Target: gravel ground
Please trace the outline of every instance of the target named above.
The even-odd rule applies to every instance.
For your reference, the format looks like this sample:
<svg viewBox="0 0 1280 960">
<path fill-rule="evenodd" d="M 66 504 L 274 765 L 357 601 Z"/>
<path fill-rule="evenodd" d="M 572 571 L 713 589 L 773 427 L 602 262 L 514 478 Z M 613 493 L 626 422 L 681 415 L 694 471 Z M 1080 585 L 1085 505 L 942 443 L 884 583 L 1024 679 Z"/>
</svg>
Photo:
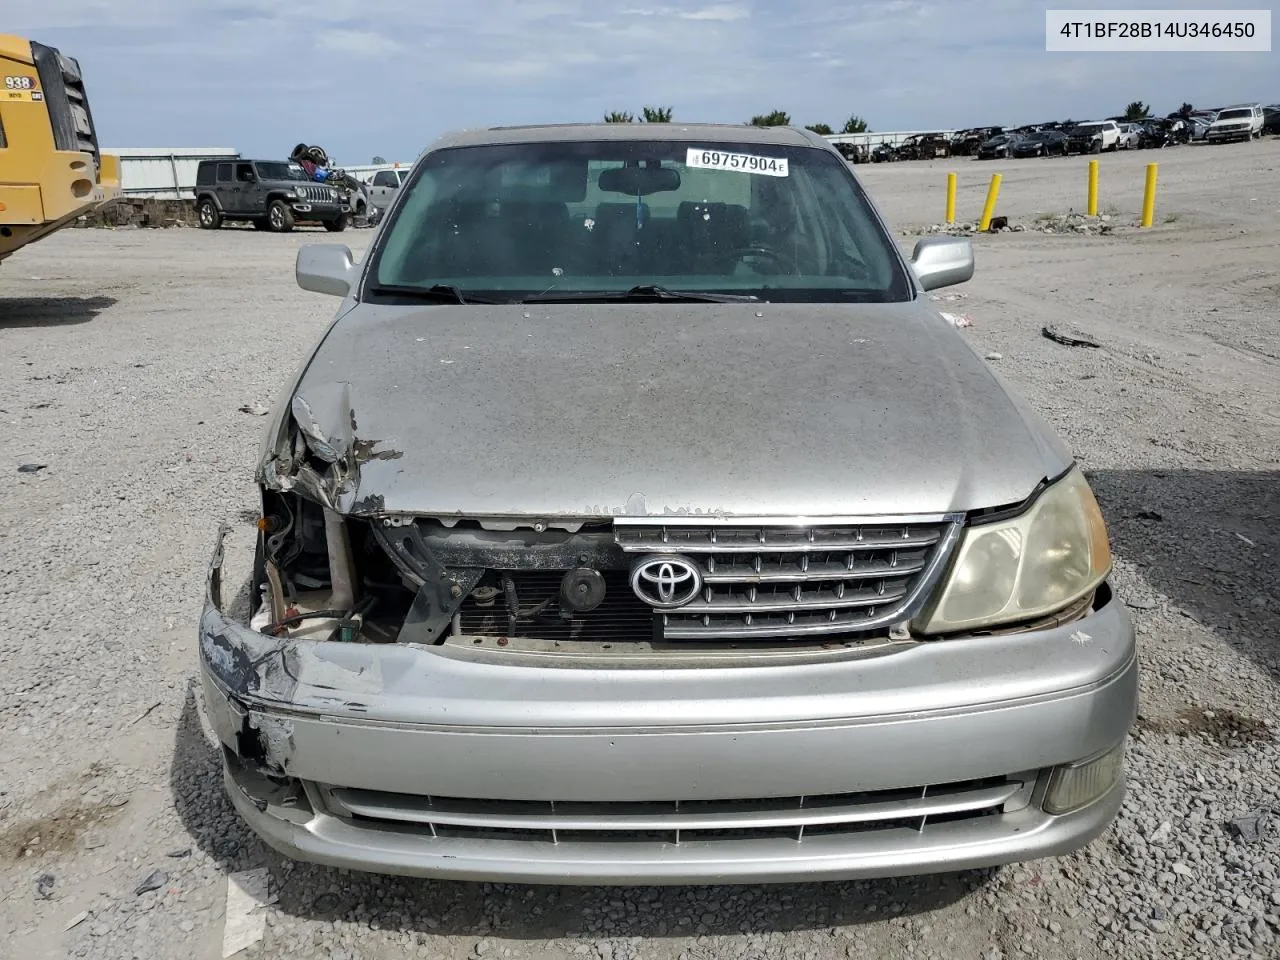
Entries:
<svg viewBox="0 0 1280 960">
<path fill-rule="evenodd" d="M 270 853 L 241 826 L 221 791 L 217 756 L 196 708 L 194 635 L 206 562 L 219 521 L 238 525 L 232 559 L 246 569 L 251 548 L 252 462 L 264 419 L 239 408 L 269 403 L 335 304 L 295 289 L 290 271 L 296 245 L 325 234 L 268 235 L 250 231 L 65 231 L 0 267 L 0 625 L 0 957 L 218 958 L 228 871 L 267 866 L 279 899 L 267 909 L 266 940 L 243 955 L 262 958 L 518 957 L 691 960 L 715 957 L 1176 958 L 1280 956 L 1280 640 L 1280 471 L 1280 281 L 1274 263 L 1280 235 L 1280 140 L 1226 147 L 1192 147 L 1102 158 L 1102 207 L 1109 234 L 1021 232 L 975 237 L 979 266 L 974 282 L 940 293 L 939 309 L 972 318 L 964 336 L 1074 444 L 1105 505 L 1117 554 L 1116 584 L 1138 624 L 1144 673 L 1125 810 L 1106 836 L 1076 855 L 993 871 L 896 881 L 768 887 L 582 889 L 405 881 L 292 864 Z M 1085 160 L 1075 158 L 993 164 L 962 160 L 858 167 L 906 246 L 941 215 L 946 170 L 960 171 L 960 217 L 977 217 L 990 171 L 1005 173 L 999 212 L 1022 226 L 1084 207 Z M 1129 227 L 1141 203 L 1143 163 L 1161 161 L 1157 227 L 1145 232 Z M 1040 336 L 1046 322 L 1082 328 L 1101 346 L 1065 347 Z M 1233 834 L 1227 823 L 1263 809 L 1275 812 L 1271 830 L 1255 837 Z M 134 892 L 157 869 L 156 890 Z M 344 237 L 362 247 L 367 230 Z"/>
</svg>

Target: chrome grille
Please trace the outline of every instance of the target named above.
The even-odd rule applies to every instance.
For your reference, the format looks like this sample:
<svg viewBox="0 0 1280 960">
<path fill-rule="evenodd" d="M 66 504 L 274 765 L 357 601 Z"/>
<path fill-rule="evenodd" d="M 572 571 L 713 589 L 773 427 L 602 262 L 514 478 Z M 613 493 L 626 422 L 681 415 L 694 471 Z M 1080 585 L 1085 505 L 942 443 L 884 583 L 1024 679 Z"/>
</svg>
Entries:
<svg viewBox="0 0 1280 960">
<path fill-rule="evenodd" d="M 332 200 L 330 192 L 330 188 L 312 185 L 305 185 L 303 188 L 307 200 L 324 202 Z"/>
<path fill-rule="evenodd" d="M 484 800 L 410 795 L 332 787 L 321 792 L 334 815 L 402 830 L 419 828 L 435 837 L 464 837 L 561 843 L 610 841 L 675 843 L 722 840 L 747 840 L 782 836 L 798 841 L 810 837 L 894 829 L 922 832 L 931 824 L 993 816 L 1023 808 L 1030 800 L 1038 772 L 947 784 L 833 795 L 756 799 L 653 802 L 581 802 Z"/>
<path fill-rule="evenodd" d="M 615 541 L 629 555 L 680 555 L 699 567 L 704 585 L 699 597 L 677 609 L 661 612 L 662 637 L 674 640 L 756 638 L 845 634 L 871 630 L 908 619 L 923 599 L 955 542 L 959 518 L 948 517 L 859 524 L 790 525 L 786 524 L 695 524 L 615 522 Z"/>
</svg>

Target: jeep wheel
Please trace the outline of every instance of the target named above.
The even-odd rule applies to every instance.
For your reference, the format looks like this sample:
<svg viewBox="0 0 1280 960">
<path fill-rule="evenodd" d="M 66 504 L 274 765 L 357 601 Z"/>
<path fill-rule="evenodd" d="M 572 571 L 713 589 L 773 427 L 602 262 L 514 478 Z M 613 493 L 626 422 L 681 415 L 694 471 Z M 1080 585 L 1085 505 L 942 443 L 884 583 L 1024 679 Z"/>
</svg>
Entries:
<svg viewBox="0 0 1280 960">
<path fill-rule="evenodd" d="M 197 208 L 198 222 L 201 228 L 210 230 L 217 229 L 221 226 L 222 218 L 212 199 L 204 198 L 199 203 Z"/>
<path fill-rule="evenodd" d="M 268 224 L 266 220 L 261 218 L 256 218 L 252 221 L 252 225 L 255 230 L 264 231 L 268 229 Z"/>
<path fill-rule="evenodd" d="M 290 232 L 294 226 L 294 218 L 292 212 L 282 200 L 273 200 L 268 209 L 267 220 L 269 231 L 279 233 Z"/>
<path fill-rule="evenodd" d="M 327 220 L 323 222 L 325 230 L 331 232 L 341 232 L 345 230 L 350 222 L 350 214 L 344 214 L 334 220 Z"/>
</svg>

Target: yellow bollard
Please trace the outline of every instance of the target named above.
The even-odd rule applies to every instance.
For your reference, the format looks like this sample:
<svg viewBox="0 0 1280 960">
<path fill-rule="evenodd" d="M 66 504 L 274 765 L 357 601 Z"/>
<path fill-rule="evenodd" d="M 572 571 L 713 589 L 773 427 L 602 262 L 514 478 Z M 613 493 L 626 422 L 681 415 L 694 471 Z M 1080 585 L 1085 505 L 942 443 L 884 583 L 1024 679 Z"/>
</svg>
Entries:
<svg viewBox="0 0 1280 960">
<path fill-rule="evenodd" d="M 986 199 L 981 221 L 978 228 L 980 232 L 986 232 L 989 228 L 996 204 L 1002 177 L 998 172 L 992 175 Z"/>
<path fill-rule="evenodd" d="M 1087 211 L 1089 217 L 1093 217 L 1098 215 L 1098 206 L 1097 202 L 1098 194 L 1098 176 L 1099 166 L 1097 160 L 1089 160 L 1088 177 Z"/>
<path fill-rule="evenodd" d="M 1149 163 L 1146 169 L 1146 179 L 1141 226 L 1145 228 L 1151 227 L 1153 223 L 1157 177 L 1157 163 Z"/>
<path fill-rule="evenodd" d="M 957 183 L 957 174 L 953 172 L 947 174 L 946 218 L 945 221 L 949 225 L 955 222 L 955 214 Z"/>
</svg>

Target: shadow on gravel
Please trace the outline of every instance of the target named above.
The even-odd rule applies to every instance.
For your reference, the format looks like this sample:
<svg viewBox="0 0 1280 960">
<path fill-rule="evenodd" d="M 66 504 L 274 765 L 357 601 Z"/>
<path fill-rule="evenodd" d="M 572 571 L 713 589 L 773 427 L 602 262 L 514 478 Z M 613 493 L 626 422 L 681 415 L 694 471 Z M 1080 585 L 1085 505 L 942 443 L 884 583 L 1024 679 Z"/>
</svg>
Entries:
<svg viewBox="0 0 1280 960">
<path fill-rule="evenodd" d="M 1280 472 L 1253 472 L 1173 469 L 1129 471 L 1086 471 L 1106 515 L 1116 555 L 1139 566 L 1151 586 L 1165 596 L 1172 607 L 1218 633 L 1228 643 L 1269 671 L 1273 679 L 1280 683 L 1280 533 Z M 1123 597 L 1130 604 L 1158 603 L 1158 598 Z"/>
<path fill-rule="evenodd" d="M 84 297 L 69 296 L 65 297 L 52 297 L 0 299 L 0 329 L 26 327 L 56 326 L 84 323 L 94 319 L 99 313 L 111 307 L 118 301 L 114 298 L 102 296 Z"/>
</svg>

